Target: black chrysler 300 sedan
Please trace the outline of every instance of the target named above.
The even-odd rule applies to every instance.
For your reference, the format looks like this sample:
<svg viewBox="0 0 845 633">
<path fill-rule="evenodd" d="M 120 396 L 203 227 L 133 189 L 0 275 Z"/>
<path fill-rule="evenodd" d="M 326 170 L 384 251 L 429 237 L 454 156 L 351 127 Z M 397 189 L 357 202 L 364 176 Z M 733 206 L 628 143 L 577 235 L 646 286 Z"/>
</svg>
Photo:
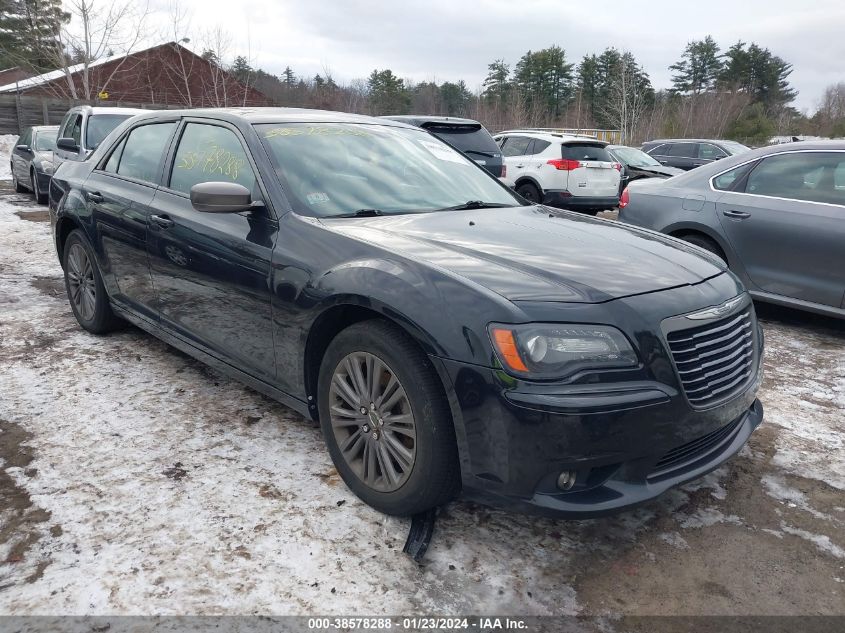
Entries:
<svg viewBox="0 0 845 633">
<path fill-rule="evenodd" d="M 135 117 L 111 133 L 87 161 L 63 163 L 55 175 L 50 209 L 72 311 L 84 329 L 102 334 L 128 321 L 320 422 L 334 464 L 348 486 L 367 503 L 386 513 L 407 515 L 444 503 L 458 494 L 511 509 L 582 518 L 622 509 L 714 469 L 739 450 L 763 418 L 757 395 L 763 340 L 749 296 L 723 263 L 699 248 L 653 232 L 524 202 L 473 162 L 423 130 L 388 120 L 309 110 L 237 109 L 156 112 Z"/>
</svg>

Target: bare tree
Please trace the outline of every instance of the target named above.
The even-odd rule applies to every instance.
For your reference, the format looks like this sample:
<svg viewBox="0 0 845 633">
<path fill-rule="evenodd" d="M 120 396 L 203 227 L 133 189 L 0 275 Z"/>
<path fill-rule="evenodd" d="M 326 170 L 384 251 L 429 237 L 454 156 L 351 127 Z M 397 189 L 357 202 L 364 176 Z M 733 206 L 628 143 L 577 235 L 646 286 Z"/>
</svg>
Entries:
<svg viewBox="0 0 845 633">
<path fill-rule="evenodd" d="M 647 109 L 649 92 L 648 87 L 642 80 L 643 70 L 632 63 L 633 57 L 629 53 L 625 52 L 613 71 L 609 95 L 607 100 L 603 107 L 604 113 L 616 129 L 620 131 L 622 144 L 628 142 Z"/>
<path fill-rule="evenodd" d="M 172 80 L 172 84 L 177 93 L 179 99 L 186 107 L 194 107 L 194 96 L 191 87 L 191 79 L 197 59 L 195 55 L 185 50 L 181 45 L 190 43 L 191 22 L 192 16 L 182 8 L 176 0 L 172 0 L 169 8 L 170 24 L 170 29 L 163 34 L 163 39 L 172 41 L 177 44 L 175 48 L 175 59 L 171 60 L 169 56 L 164 57 L 164 69 Z"/>
<path fill-rule="evenodd" d="M 150 11 L 148 2 L 127 1 L 106 3 L 101 0 L 69 0 L 64 6 L 71 15 L 70 23 L 61 29 L 54 49 L 46 52 L 55 67 L 62 72 L 66 82 L 61 89 L 56 86 L 57 93 L 65 89 L 68 97 L 93 100 L 99 91 L 106 91 L 111 80 L 117 73 L 130 70 L 127 65 L 130 56 L 141 42 L 145 32 L 145 24 Z M 92 70 L 97 61 L 107 57 L 118 58 L 119 62 L 111 67 L 107 75 L 98 74 L 95 83 Z"/>
</svg>

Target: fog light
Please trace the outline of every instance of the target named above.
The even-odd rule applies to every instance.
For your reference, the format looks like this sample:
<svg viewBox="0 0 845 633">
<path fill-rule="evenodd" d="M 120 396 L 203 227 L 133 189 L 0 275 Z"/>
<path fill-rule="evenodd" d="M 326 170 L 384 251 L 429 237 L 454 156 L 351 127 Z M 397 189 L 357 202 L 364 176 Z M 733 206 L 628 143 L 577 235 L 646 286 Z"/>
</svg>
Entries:
<svg viewBox="0 0 845 633">
<path fill-rule="evenodd" d="M 557 480 L 557 486 L 562 490 L 570 490 L 574 486 L 576 478 L 576 471 L 563 471 L 559 476 Z"/>
</svg>

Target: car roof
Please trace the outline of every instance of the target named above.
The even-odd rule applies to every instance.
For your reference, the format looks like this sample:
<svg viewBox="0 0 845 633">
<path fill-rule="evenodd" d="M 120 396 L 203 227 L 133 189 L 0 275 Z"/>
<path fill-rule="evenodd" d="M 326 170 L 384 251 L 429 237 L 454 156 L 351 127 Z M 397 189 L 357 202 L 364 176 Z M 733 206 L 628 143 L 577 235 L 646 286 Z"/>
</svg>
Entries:
<svg viewBox="0 0 845 633">
<path fill-rule="evenodd" d="M 184 117 L 212 118 L 233 123 L 242 122 L 251 124 L 274 123 L 353 123 L 387 125 L 412 129 L 416 127 L 397 121 L 376 117 L 332 111 L 303 108 L 263 107 L 239 107 L 237 108 L 208 108 L 175 110 L 145 111 L 141 118 L 146 119 Z"/>
<path fill-rule="evenodd" d="M 59 130 L 59 125 L 39 125 L 37 126 L 31 126 L 32 131 Z"/>
<path fill-rule="evenodd" d="M 98 114 L 112 114 L 116 113 L 134 115 L 159 111 L 155 110 L 136 108 L 127 108 L 116 106 L 100 106 L 78 105 L 69 109 L 68 111 L 83 112 L 91 115 Z"/>
<path fill-rule="evenodd" d="M 478 121 L 466 118 L 431 115 L 386 115 L 379 118 L 405 123 L 419 127 L 427 123 L 435 123 L 461 125 L 483 126 Z"/>
<path fill-rule="evenodd" d="M 729 139 L 717 139 L 695 138 L 669 138 L 667 139 L 656 139 L 643 143 L 646 144 L 669 143 L 670 142 L 676 143 L 689 142 L 689 143 L 704 142 L 717 144 L 722 143 L 737 143 Z"/>
<path fill-rule="evenodd" d="M 585 135 L 576 135 L 527 129 L 515 129 L 511 130 L 506 130 L 496 133 L 496 136 L 517 134 L 521 136 L 526 136 L 541 139 L 553 143 L 587 142 L 606 147 L 608 144 L 604 141 Z"/>
<path fill-rule="evenodd" d="M 635 150 L 640 151 L 639 148 L 638 148 L 632 146 L 617 144 L 612 144 L 614 145 L 609 145 L 605 148 L 609 150 L 618 149 L 631 149 Z"/>
</svg>

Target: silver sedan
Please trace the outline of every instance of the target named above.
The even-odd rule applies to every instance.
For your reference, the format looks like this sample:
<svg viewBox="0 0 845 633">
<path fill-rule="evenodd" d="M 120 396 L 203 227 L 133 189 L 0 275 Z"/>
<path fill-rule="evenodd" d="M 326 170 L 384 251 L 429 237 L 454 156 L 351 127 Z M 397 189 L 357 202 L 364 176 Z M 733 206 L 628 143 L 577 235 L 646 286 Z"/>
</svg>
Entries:
<svg viewBox="0 0 845 633">
<path fill-rule="evenodd" d="M 619 221 L 669 234 L 696 245 L 724 259 L 756 299 L 845 318 L 845 141 L 800 142 L 762 148 L 728 158 L 667 180 L 645 180 L 632 183 L 620 198 Z"/>
</svg>

